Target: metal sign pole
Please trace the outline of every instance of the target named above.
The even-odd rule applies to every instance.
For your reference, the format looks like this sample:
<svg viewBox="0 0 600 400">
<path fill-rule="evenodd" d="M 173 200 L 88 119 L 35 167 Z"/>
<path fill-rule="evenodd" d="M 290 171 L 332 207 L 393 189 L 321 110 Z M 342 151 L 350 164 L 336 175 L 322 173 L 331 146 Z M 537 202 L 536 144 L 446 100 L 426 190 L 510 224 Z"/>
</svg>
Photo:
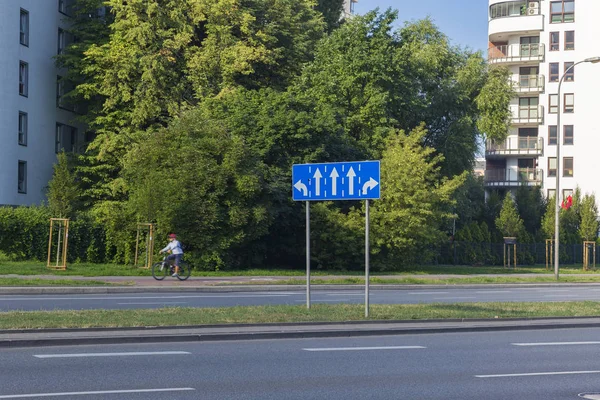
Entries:
<svg viewBox="0 0 600 400">
<path fill-rule="evenodd" d="M 369 257 L 370 253 L 369 236 L 369 201 L 367 198 L 366 202 L 365 225 L 365 317 L 369 317 Z"/>
<path fill-rule="evenodd" d="M 307 309 L 310 309 L 310 249 L 310 202 L 306 200 L 306 261 L 306 301 Z"/>
</svg>

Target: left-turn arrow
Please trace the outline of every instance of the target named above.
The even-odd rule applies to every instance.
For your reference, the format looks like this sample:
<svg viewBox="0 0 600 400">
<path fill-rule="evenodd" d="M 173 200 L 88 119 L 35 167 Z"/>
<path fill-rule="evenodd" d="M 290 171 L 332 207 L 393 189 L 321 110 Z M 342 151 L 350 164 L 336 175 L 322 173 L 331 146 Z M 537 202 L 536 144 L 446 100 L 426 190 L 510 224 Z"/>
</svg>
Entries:
<svg viewBox="0 0 600 400">
<path fill-rule="evenodd" d="M 295 188 L 303 193 L 303 196 L 307 196 L 308 194 L 308 189 L 306 185 L 301 182 L 301 180 L 298 180 L 294 185 Z"/>
</svg>

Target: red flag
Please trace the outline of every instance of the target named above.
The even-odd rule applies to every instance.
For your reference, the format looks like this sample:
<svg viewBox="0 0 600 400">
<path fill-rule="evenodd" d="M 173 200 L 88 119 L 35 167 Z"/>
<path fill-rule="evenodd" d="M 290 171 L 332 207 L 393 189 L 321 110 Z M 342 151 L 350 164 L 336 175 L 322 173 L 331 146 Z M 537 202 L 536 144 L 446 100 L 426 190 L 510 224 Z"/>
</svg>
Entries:
<svg viewBox="0 0 600 400">
<path fill-rule="evenodd" d="M 563 201 L 561 207 L 566 210 L 567 210 L 572 206 L 573 202 L 573 200 L 572 195 L 570 195 L 564 200 Z"/>
</svg>

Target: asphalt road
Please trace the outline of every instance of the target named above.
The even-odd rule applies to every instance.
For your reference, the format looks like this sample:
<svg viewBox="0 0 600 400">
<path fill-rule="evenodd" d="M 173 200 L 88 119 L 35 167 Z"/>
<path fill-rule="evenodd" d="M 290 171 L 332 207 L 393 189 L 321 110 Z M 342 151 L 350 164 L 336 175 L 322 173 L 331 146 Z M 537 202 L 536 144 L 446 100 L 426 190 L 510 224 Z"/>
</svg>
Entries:
<svg viewBox="0 0 600 400">
<path fill-rule="evenodd" d="M 578 399 L 580 393 L 600 392 L 600 329 L 572 329 L 471 333 L 454 333 L 353 338 L 306 339 L 130 345 L 88 346 L 12 349 L 0 349 L 0 399 L 39 398 L 134 399 L 242 399 L 246 400 L 325 399 L 438 399 L 485 400 L 498 399 Z"/>
<path fill-rule="evenodd" d="M 175 292 L 89 295 L 80 294 L 72 295 L 0 295 L 0 311 L 21 310 L 45 310 L 120 309 L 174 307 L 216 307 L 262 305 L 297 305 L 306 303 L 306 293 L 304 289 L 295 289 L 286 291 L 272 291 L 268 292 L 246 291 L 222 293 Z M 423 289 L 370 290 L 370 304 L 452 303 L 471 302 L 541 302 L 591 300 L 600 300 L 600 286 L 571 286 L 569 287 L 505 287 L 501 288 L 485 287 L 466 289 L 453 288 Z M 311 303 L 347 303 L 364 304 L 364 291 L 354 290 L 312 290 L 311 295 Z"/>
</svg>

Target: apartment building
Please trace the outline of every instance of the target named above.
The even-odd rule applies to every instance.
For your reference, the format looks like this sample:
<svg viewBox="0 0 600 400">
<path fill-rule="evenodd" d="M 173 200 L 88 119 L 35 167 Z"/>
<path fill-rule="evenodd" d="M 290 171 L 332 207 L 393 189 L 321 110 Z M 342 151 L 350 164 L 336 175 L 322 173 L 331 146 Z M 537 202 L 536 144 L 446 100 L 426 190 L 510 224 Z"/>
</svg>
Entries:
<svg viewBox="0 0 600 400">
<path fill-rule="evenodd" d="M 67 107 L 61 97 L 66 90 L 60 81 L 61 71 L 56 68 L 54 58 L 68 43 L 69 38 L 65 31 L 64 18 L 70 9 L 70 0 L 0 0 L 0 90 L 0 142 L 0 205 L 25 205 L 40 204 L 45 198 L 46 187 L 50 179 L 58 150 L 79 151 L 82 143 L 83 127 L 74 121 L 76 114 Z"/>
<path fill-rule="evenodd" d="M 343 17 L 346 18 L 350 17 L 354 12 L 354 4 L 358 2 L 358 0 L 344 0 L 343 3 Z"/>
<path fill-rule="evenodd" d="M 516 95 L 511 103 L 512 123 L 508 138 L 502 143 L 486 142 L 486 158 L 485 185 L 488 190 L 512 190 L 521 185 L 540 186 L 546 196 L 553 196 L 556 191 L 556 175 L 560 174 L 560 197 L 565 198 L 578 186 L 585 192 L 600 195 L 599 165 L 600 125 L 596 122 L 600 111 L 598 96 L 600 92 L 600 64 L 581 63 L 569 70 L 574 64 L 589 58 L 600 56 L 597 40 L 600 36 L 600 25 L 596 19 L 600 12 L 600 0 L 523 0 L 517 1 L 489 0 L 489 38 L 488 63 L 507 66 L 511 72 Z M 557 169 L 557 124 L 560 119 L 560 163 Z M 564 73 L 559 102 L 558 87 Z"/>
</svg>

